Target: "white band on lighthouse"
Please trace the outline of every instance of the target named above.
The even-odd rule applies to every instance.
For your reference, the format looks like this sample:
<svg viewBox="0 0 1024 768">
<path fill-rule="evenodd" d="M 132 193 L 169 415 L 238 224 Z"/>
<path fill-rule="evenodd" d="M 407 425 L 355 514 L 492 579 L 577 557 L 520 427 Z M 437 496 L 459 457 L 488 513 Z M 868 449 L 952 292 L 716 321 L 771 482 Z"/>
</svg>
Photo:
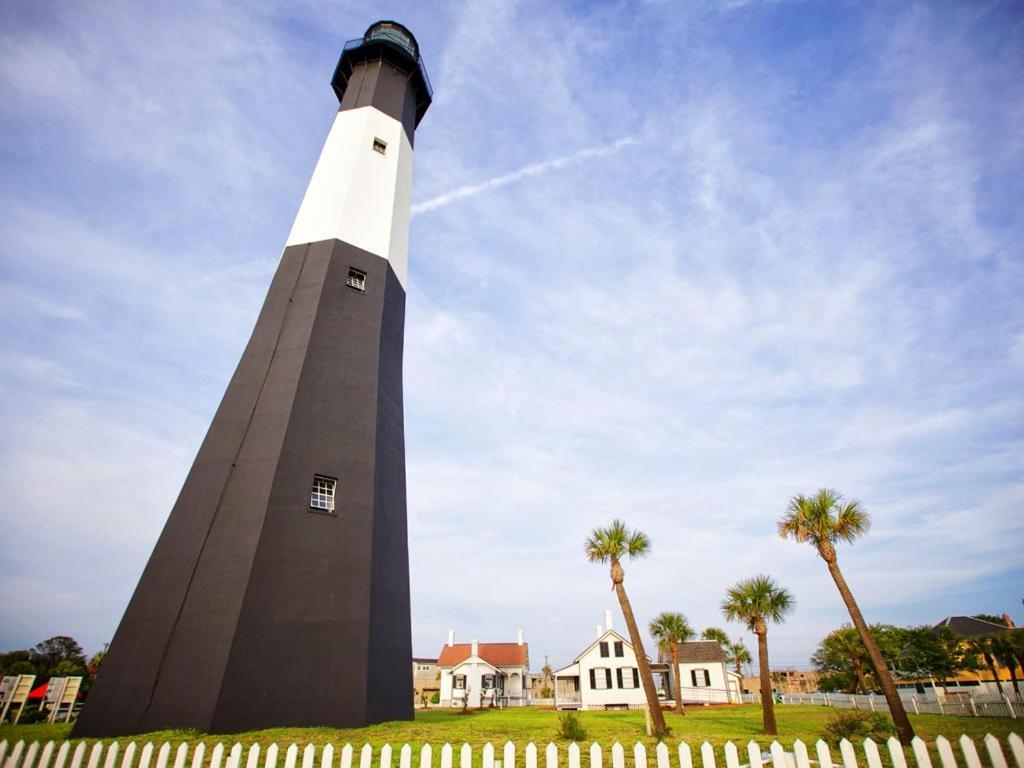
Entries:
<svg viewBox="0 0 1024 768">
<path fill-rule="evenodd" d="M 409 220 L 410 216 L 413 148 L 400 122 L 372 106 L 338 111 L 317 163 L 287 241 L 288 246 L 333 239 L 340 240 L 388 260 L 402 286 L 406 287 Z"/>
</svg>

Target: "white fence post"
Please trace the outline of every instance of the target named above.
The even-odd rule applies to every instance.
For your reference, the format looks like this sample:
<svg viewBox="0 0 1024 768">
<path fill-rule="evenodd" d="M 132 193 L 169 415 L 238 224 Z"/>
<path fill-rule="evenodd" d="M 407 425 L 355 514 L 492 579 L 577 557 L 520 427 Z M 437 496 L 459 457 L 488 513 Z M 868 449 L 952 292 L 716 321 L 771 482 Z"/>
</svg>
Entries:
<svg viewBox="0 0 1024 768">
<path fill-rule="evenodd" d="M 863 743 L 865 755 L 869 768 L 882 768 L 882 763 L 877 745 L 872 739 L 866 738 Z"/>
<path fill-rule="evenodd" d="M 634 760 L 636 768 L 647 768 L 647 758 L 645 746 L 642 743 L 638 742 L 634 746 Z"/>
<path fill-rule="evenodd" d="M 958 768 L 956 762 L 950 742 L 944 736 L 938 736 L 935 741 L 936 746 L 939 756 L 943 768 Z"/>
<path fill-rule="evenodd" d="M 1011 719 L 1016 719 L 1016 714 L 1013 707 L 1009 697 L 1005 694 L 1003 694 L 1003 698 L 1008 710 Z"/>
<path fill-rule="evenodd" d="M 591 768 L 602 768 L 602 751 L 600 745 L 595 742 L 592 743 L 589 751 L 590 753 L 590 758 Z"/>
<path fill-rule="evenodd" d="M 816 743 L 816 752 L 818 757 L 818 761 L 821 768 L 833 768 L 833 762 L 828 744 L 824 741 L 819 739 Z"/>
<path fill-rule="evenodd" d="M 264 760 L 264 768 L 276 768 L 277 760 L 279 749 L 277 743 L 273 743 L 267 748 Z M 351 750 L 349 747 L 349 765 L 343 764 L 342 768 L 350 768 L 351 754 Z"/>
<path fill-rule="evenodd" d="M 656 762 L 657 768 L 671 768 L 669 751 L 667 745 L 663 742 L 659 742 L 656 748 Z"/>
<path fill-rule="evenodd" d="M 612 746 L 612 768 L 625 768 L 624 753 L 624 749 L 620 743 L 616 741 Z"/>
<path fill-rule="evenodd" d="M 472 768 L 472 748 L 468 743 L 464 743 L 460 750 L 460 768 Z"/>
<path fill-rule="evenodd" d="M 1024 739 L 1015 733 L 1011 733 L 1007 739 L 1007 741 L 1018 767 L 1019 768 L 1024 768 Z"/>
<path fill-rule="evenodd" d="M 432 768 L 432 746 L 428 743 L 422 746 L 420 758 L 420 768 Z"/>
<path fill-rule="evenodd" d="M 737 747 L 735 745 L 732 741 L 728 741 L 725 745 L 724 750 L 726 768 L 739 768 L 740 766 Z"/>
<path fill-rule="evenodd" d="M 750 768 L 763 768 L 763 763 L 761 749 L 760 745 L 751 740 L 747 745 L 747 749 Z M 682 753 L 682 744 L 680 747 L 680 753 Z"/>
<path fill-rule="evenodd" d="M 918 768 L 932 768 L 931 760 L 926 743 L 920 737 L 915 736 L 911 743 L 917 764 Z"/>
<path fill-rule="evenodd" d="M 411 746 L 407 743 L 405 743 L 400 750 L 399 764 L 399 768 L 411 768 L 412 750 Z M 329 748 L 333 749 L 330 744 L 325 747 L 325 760 L 326 764 L 321 766 L 324 768 L 331 768 L 330 763 L 326 761 L 326 750 Z"/>
<path fill-rule="evenodd" d="M 71 768 L 80 768 L 82 764 L 86 748 L 86 742 L 80 742 L 74 751 L 71 762 Z M 17 761 L 15 761 L 14 765 L 17 765 Z"/>
<path fill-rule="evenodd" d="M 503 750 L 503 768 L 515 768 L 515 758 L 516 748 L 514 743 L 510 740 L 505 743 Z"/>
<path fill-rule="evenodd" d="M 527 744 L 525 751 L 525 768 L 537 768 L 537 750 L 536 745 L 532 742 Z"/>
<path fill-rule="evenodd" d="M 567 752 L 568 768 L 581 768 L 581 764 L 580 749 L 577 743 L 574 742 L 569 745 Z"/>
<path fill-rule="evenodd" d="M 681 740 L 678 748 L 679 762 L 679 768 L 693 768 L 692 763 L 692 755 L 689 745 Z M 758 766 L 751 768 L 760 768 L 759 764 Z"/>
<path fill-rule="evenodd" d="M 1003 754 L 999 740 L 990 734 L 987 734 L 984 738 L 984 743 L 991 763 L 993 768 L 1008 768 L 1007 762 Z"/>
<path fill-rule="evenodd" d="M 962 753 L 963 753 L 968 768 L 982 768 L 980 759 L 973 741 L 967 735 L 962 735 L 959 741 Z"/>
<path fill-rule="evenodd" d="M 776 740 L 770 744 L 770 750 L 773 768 L 788 768 L 784 749 L 780 743 Z"/>
<path fill-rule="evenodd" d="M 713 746 L 709 742 L 704 741 L 701 746 L 701 757 L 703 768 L 716 768 L 714 750 Z"/>
<path fill-rule="evenodd" d="M 392 762 L 392 756 L 393 750 L 390 744 L 385 744 L 381 747 L 380 754 L 380 759 L 379 768 L 391 768 Z"/>
<path fill-rule="evenodd" d="M 494 749 L 492 744 L 489 742 L 484 745 L 482 753 L 482 768 L 494 768 Z"/>
<path fill-rule="evenodd" d="M 546 768 L 558 768 L 558 753 L 556 745 L 550 741 L 545 750 Z"/>
<path fill-rule="evenodd" d="M 840 753 L 844 767 L 845 768 L 858 768 L 855 751 L 853 745 L 849 740 L 844 738 L 840 742 Z"/>
<path fill-rule="evenodd" d="M 794 742 L 793 747 L 794 759 L 796 764 L 796 768 L 810 768 L 810 759 L 806 745 L 799 739 Z"/>
</svg>

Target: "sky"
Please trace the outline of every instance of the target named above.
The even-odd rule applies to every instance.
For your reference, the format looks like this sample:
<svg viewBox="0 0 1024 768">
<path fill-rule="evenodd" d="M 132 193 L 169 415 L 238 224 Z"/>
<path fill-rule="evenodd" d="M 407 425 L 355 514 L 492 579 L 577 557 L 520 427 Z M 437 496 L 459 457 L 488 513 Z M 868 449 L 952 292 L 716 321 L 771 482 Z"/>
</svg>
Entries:
<svg viewBox="0 0 1024 768">
<path fill-rule="evenodd" d="M 724 622 L 718 606 L 728 585 L 764 571 L 793 592 L 797 610 L 768 634 L 773 666 L 804 666 L 822 636 L 849 619 L 822 562 L 808 546 L 778 539 L 775 527 L 791 496 L 834 486 L 874 516 L 870 535 L 840 552 L 840 563 L 869 621 L 918 626 L 952 614 L 1005 613 L 1024 623 L 1024 300 L 1024 5 L 1020 2 L 850 2 L 815 0 L 357 2 L 310 0 L 155 3 L 118 0 L 0 4 L 0 498 L 0 650 L 27 647 L 55 634 L 72 634 L 92 653 L 110 640 L 248 338 L 338 103 L 328 83 L 342 45 L 380 17 L 403 21 L 419 39 L 436 98 L 417 132 L 405 345 L 405 413 L 414 654 L 435 657 L 452 628 L 458 641 L 511 641 L 524 629 L 533 668 L 567 663 L 591 641 L 607 607 L 623 627 L 606 568 L 586 562 L 581 545 L 591 529 L 619 517 L 653 541 L 650 557 L 626 564 L 626 587 L 643 625 L 661 611 L 682 611 L 697 629 L 718 625 L 755 647 L 744 627 Z"/>
</svg>

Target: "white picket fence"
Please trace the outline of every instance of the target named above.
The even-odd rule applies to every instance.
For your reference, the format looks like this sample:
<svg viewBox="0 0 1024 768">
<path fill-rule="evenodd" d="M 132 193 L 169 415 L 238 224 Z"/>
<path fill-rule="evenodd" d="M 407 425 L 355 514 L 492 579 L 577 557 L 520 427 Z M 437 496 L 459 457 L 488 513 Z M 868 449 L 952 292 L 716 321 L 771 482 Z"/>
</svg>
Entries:
<svg viewBox="0 0 1024 768">
<path fill-rule="evenodd" d="M 958 693 L 941 696 L 930 694 L 909 694 L 901 691 L 901 698 L 907 711 L 916 714 L 935 714 L 963 716 L 1024 718 L 1024 696 L 1016 694 L 992 694 Z M 837 693 L 815 693 L 811 694 L 786 694 L 781 696 L 781 703 L 825 706 L 883 712 L 888 712 L 888 706 L 884 696 Z M 760 703 L 760 694 L 743 694 L 744 703 Z"/>
<path fill-rule="evenodd" d="M 919 738 L 914 739 L 910 764 L 901 745 L 894 737 L 881 744 L 866 738 L 859 747 L 844 739 L 839 745 L 837 755 L 824 741 L 817 741 L 813 758 L 804 742 L 796 740 L 789 750 L 775 740 L 766 752 L 753 740 L 744 748 L 728 741 L 719 753 L 708 741 L 694 748 L 682 741 L 675 750 L 660 742 L 649 759 L 646 745 L 635 743 L 629 763 L 636 768 L 813 768 L 1020 768 L 1024 768 L 1024 740 L 1012 733 L 1003 742 L 989 734 L 983 740 L 984 754 L 966 734 L 953 742 L 939 735 L 933 745 L 939 761 L 933 762 L 927 743 Z M 19 741 L 11 747 L 6 740 L 0 743 L 0 768 L 243 768 L 277 768 L 281 751 L 276 743 L 266 747 L 216 744 L 207 756 L 206 745 L 138 744 L 129 741 L 122 751 L 119 743 L 47 743 Z M 553 742 L 539 747 L 531 742 L 521 749 L 510 741 L 498 749 L 488 742 L 475 754 L 473 746 L 444 744 L 438 749 L 426 743 L 419 751 L 418 768 L 500 768 L 603 768 L 610 757 L 610 768 L 627 768 L 627 749 L 617 742 L 607 751 L 596 743 L 583 747 L 574 743 L 561 750 Z M 376 749 L 368 744 L 358 749 L 346 743 L 337 754 L 334 746 L 291 745 L 284 749 L 284 768 L 394 768 L 395 752 L 389 744 Z M 406 744 L 397 751 L 397 768 L 413 768 L 413 747 Z"/>
</svg>

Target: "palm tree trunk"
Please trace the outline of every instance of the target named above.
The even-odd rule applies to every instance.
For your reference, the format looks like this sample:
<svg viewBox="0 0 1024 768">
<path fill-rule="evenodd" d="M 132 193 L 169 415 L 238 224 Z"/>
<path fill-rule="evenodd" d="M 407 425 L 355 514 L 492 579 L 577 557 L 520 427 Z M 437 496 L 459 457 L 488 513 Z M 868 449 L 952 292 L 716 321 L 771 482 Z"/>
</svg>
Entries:
<svg viewBox="0 0 1024 768">
<path fill-rule="evenodd" d="M 851 658 L 851 661 L 856 680 L 855 687 L 855 692 L 860 693 L 867 693 L 867 686 L 862 664 L 861 660 L 858 658 Z"/>
<path fill-rule="evenodd" d="M 826 560 L 829 571 L 833 578 L 868 654 L 869 659 L 876 672 L 876 679 L 882 689 L 901 742 L 904 746 L 909 746 L 915 734 L 888 668 L 851 592 L 834 556 Z"/>
<path fill-rule="evenodd" d="M 755 632 L 758 640 L 758 655 L 760 671 L 760 689 L 763 712 L 763 729 L 766 734 L 777 735 L 777 727 L 774 709 L 774 700 L 771 683 L 766 635 L 766 631 Z"/>
<path fill-rule="evenodd" d="M 983 653 L 983 657 L 995 682 L 1000 695 L 1004 695 L 1003 688 L 991 654 L 987 651 Z"/>
<path fill-rule="evenodd" d="M 674 642 L 670 644 L 670 651 L 672 662 L 672 674 L 671 678 L 675 691 L 675 712 L 680 715 L 685 715 L 682 699 L 681 684 L 679 669 L 678 652 L 678 645 Z"/>
<path fill-rule="evenodd" d="M 1007 664 L 1010 674 L 1013 688 L 1015 693 L 1019 696 L 1020 692 L 1016 670 L 1016 662 L 1012 657 L 1007 659 Z"/>
<path fill-rule="evenodd" d="M 642 641 L 629 600 L 622 584 L 613 582 L 615 591 L 625 620 L 636 657 L 642 683 L 653 723 L 654 737 L 660 738 L 668 735 L 668 730 L 654 684 L 650 665 L 643 648 Z"/>
</svg>

